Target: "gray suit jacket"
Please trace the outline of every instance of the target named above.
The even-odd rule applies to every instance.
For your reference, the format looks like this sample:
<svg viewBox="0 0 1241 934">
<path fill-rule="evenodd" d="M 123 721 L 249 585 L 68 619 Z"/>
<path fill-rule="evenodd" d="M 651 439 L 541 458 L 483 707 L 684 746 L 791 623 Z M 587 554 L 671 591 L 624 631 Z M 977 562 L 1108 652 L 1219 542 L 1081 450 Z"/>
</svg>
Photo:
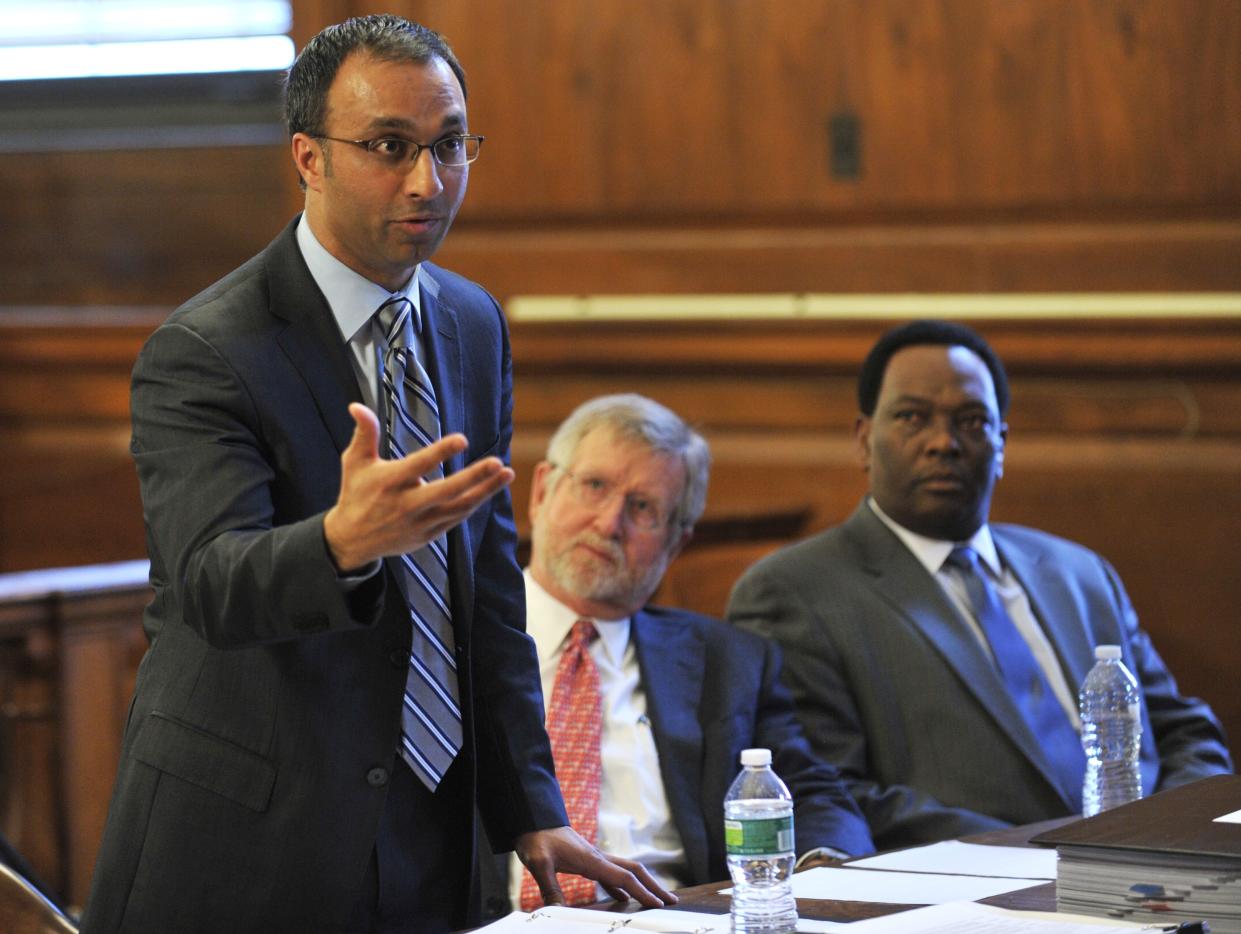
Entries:
<svg viewBox="0 0 1241 934">
<path fill-rule="evenodd" d="M 773 638 L 784 647 L 786 678 L 815 751 L 841 768 L 881 850 L 1070 814 L 1068 794 L 1058 787 L 1038 738 L 1030 732 L 985 652 L 936 581 L 864 502 L 846 523 L 768 556 L 745 573 L 733 590 L 727 615 L 735 624 Z M 1098 555 L 1069 541 L 1023 527 L 995 524 L 990 527 L 1003 562 L 1019 578 L 1072 686 L 1079 686 L 1092 664 L 1095 644 L 1118 643 L 1143 692 L 1142 775 L 1146 793 L 1232 769 L 1220 725 L 1204 702 L 1182 696 L 1144 631 L 1114 570 Z"/>
<path fill-rule="evenodd" d="M 347 405 L 361 396 L 340 332 L 297 247 L 292 223 L 265 251 L 178 310 L 151 336 L 134 369 L 132 446 L 142 490 L 154 598 L 143 620 L 151 645 L 140 667 L 115 788 L 83 927 L 83 931 L 299 932 L 340 930 L 359 890 L 376 835 L 396 752 L 412 629 L 392 563 L 353 591 L 342 587 L 325 545 L 322 519 L 340 489 L 340 455 L 353 433 Z M 524 604 L 509 497 L 501 493 L 449 534 L 450 581 L 465 735 L 461 759 L 493 838 L 509 842 L 521 832 L 566 823 L 550 763 L 533 644 L 524 633 Z M 471 448 L 448 465 L 449 472 L 490 453 L 507 460 L 511 430 L 510 360 L 504 320 L 493 299 L 471 282 L 428 265 L 422 296 L 429 363 L 446 432 L 464 431 Z M 471 879 L 463 878 L 457 896 L 464 905 Z"/>
</svg>

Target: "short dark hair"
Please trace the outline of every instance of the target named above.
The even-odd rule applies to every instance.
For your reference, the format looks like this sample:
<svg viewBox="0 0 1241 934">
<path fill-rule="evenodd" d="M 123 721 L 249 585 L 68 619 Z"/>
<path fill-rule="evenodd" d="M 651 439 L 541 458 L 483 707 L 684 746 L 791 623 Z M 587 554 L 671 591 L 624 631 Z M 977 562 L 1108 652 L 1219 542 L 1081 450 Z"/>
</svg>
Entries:
<svg viewBox="0 0 1241 934">
<path fill-rule="evenodd" d="M 329 89 L 343 61 L 353 52 L 360 51 L 384 61 L 408 61 L 424 64 L 438 57 L 450 67 L 459 82 L 464 99 L 467 95 L 465 74 L 450 46 L 439 33 L 391 13 L 352 18 L 325 28 L 307 43 L 288 70 L 285 81 L 285 121 L 290 136 L 300 132 L 313 136 L 323 134 Z"/>
<path fill-rule="evenodd" d="M 962 346 L 976 354 L 989 370 L 993 383 L 1000 417 L 1006 416 L 1010 399 L 1008 379 L 1002 362 L 988 343 L 977 332 L 962 324 L 940 320 L 916 320 L 888 331 L 881 336 L 865 358 L 859 375 L 857 388 L 859 411 L 868 417 L 873 415 L 884 375 L 889 361 L 896 352 L 906 347 L 925 345 Z"/>
</svg>

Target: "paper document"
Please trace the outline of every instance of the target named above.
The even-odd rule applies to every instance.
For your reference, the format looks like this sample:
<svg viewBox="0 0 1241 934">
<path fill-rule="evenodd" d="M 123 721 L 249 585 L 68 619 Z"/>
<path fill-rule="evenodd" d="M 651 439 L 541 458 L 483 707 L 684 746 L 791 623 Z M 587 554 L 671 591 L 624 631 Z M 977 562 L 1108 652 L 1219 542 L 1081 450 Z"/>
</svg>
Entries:
<svg viewBox="0 0 1241 934">
<path fill-rule="evenodd" d="M 1215 818 L 1213 822 L 1230 823 L 1241 824 L 1241 809 Z"/>
<path fill-rule="evenodd" d="M 975 900 L 1043 884 L 1047 880 L 1037 879 L 991 878 L 972 876 L 895 872 L 837 867 L 818 867 L 792 875 L 792 884 L 795 897 L 800 898 L 925 905 L 964 900 Z"/>
<path fill-rule="evenodd" d="M 1081 916 L 1046 913 L 1019 912 L 968 902 L 956 902 L 907 911 L 879 918 L 856 922 L 850 925 L 850 934 L 1130 934 L 1134 931 L 1153 930 L 1139 925 Z"/>
<path fill-rule="evenodd" d="M 1056 879 L 1056 853 L 1054 849 L 1023 847 L 993 846 L 947 841 L 939 843 L 902 850 L 851 862 L 848 867 L 978 876 L 1052 880 Z"/>
<path fill-rule="evenodd" d="M 622 913 L 556 906 L 537 909 L 531 913 L 515 912 L 478 930 L 490 934 L 587 934 L 613 932 L 642 932 L 650 934 L 731 934 L 731 921 L 728 914 L 721 915 L 664 909 L 647 910 L 635 913 Z M 823 934 L 852 927 L 848 924 L 804 919 L 798 921 L 797 934 Z"/>
</svg>

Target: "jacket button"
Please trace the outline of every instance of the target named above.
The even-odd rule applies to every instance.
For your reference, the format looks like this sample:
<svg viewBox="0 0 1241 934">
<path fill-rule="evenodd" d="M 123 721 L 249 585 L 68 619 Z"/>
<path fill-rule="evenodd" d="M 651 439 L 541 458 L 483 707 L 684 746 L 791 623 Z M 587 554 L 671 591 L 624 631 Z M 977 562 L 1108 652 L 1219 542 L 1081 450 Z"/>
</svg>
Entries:
<svg viewBox="0 0 1241 934">
<path fill-rule="evenodd" d="M 407 668 L 409 665 L 407 653 L 398 648 L 390 651 L 388 659 L 393 668 L 400 669 Z"/>
<path fill-rule="evenodd" d="M 388 770 L 381 767 L 373 767 L 367 771 L 366 777 L 368 784 L 372 787 L 377 788 L 385 786 L 389 780 L 389 774 Z"/>
</svg>

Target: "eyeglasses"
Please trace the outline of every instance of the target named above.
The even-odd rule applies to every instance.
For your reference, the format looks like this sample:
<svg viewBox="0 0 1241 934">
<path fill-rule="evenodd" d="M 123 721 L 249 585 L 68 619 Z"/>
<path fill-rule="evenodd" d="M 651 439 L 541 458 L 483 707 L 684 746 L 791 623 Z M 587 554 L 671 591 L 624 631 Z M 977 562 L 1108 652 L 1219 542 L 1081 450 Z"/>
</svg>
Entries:
<svg viewBox="0 0 1241 934">
<path fill-rule="evenodd" d="M 655 499 L 638 492 L 622 493 L 614 482 L 601 477 L 576 474 L 563 466 L 552 464 L 553 468 L 561 470 L 569 481 L 569 489 L 578 503 L 589 509 L 604 509 L 618 493 L 624 497 L 624 515 L 631 525 L 642 531 L 654 531 L 665 527 L 671 518 Z"/>
<path fill-rule="evenodd" d="M 362 148 L 393 169 L 414 164 L 423 150 L 429 150 L 438 165 L 446 167 L 461 167 L 474 162 L 478 157 L 485 136 L 456 134 L 443 137 L 430 144 L 422 144 L 397 136 L 388 136 L 366 139 L 347 139 L 315 134 L 315 138 L 345 143 Z"/>
</svg>

